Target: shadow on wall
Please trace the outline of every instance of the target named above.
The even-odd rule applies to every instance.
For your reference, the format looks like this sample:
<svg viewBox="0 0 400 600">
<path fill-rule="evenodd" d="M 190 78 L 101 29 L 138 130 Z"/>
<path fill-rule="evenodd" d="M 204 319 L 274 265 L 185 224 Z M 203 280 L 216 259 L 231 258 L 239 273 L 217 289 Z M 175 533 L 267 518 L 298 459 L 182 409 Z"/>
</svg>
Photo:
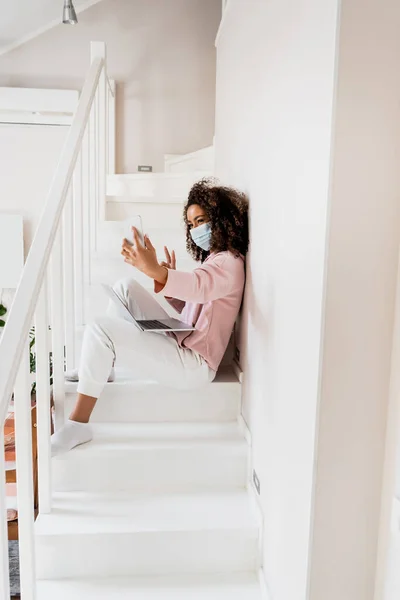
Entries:
<svg viewBox="0 0 400 600">
<path fill-rule="evenodd" d="M 271 325 L 274 321 L 274 312 L 275 300 L 274 291 L 270 284 L 266 290 L 265 279 L 260 279 L 260 274 L 254 275 L 252 265 L 252 252 L 250 248 L 246 261 L 246 283 L 243 304 L 237 328 L 238 333 L 237 344 L 240 351 L 240 363 L 245 376 L 244 381 L 243 404 L 243 413 L 246 421 L 249 417 L 246 402 L 246 387 L 255 373 L 263 373 L 272 360 L 269 354 L 270 342 L 273 336 Z M 261 297 L 267 299 L 264 305 L 260 306 L 257 299 Z M 260 286 L 265 288 L 260 296 L 259 290 Z M 252 340 L 251 346 L 248 340 Z"/>
</svg>

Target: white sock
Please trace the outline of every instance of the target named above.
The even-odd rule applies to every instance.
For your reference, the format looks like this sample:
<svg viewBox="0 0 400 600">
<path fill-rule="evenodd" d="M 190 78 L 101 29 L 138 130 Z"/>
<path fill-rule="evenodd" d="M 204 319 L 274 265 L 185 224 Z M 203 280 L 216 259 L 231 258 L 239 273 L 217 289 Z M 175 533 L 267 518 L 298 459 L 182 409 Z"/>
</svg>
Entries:
<svg viewBox="0 0 400 600">
<path fill-rule="evenodd" d="M 93 437 L 92 430 L 88 423 L 82 423 L 70 420 L 68 420 L 62 427 L 51 436 L 51 441 L 52 455 L 55 456 L 59 454 L 67 452 L 77 446 L 91 441 Z"/>
</svg>

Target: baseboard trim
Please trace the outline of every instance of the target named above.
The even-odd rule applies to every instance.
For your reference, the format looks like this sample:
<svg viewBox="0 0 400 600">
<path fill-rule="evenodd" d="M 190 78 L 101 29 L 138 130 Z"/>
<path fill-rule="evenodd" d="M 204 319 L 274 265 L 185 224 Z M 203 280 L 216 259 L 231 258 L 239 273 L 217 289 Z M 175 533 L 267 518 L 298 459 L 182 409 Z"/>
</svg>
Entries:
<svg viewBox="0 0 400 600">
<path fill-rule="evenodd" d="M 263 600 L 272 600 L 272 597 L 268 589 L 267 583 L 266 582 L 264 570 L 260 567 L 258 574 L 259 581 L 261 592 L 261 596 Z"/>
<path fill-rule="evenodd" d="M 255 514 L 258 526 L 260 532 L 259 539 L 259 561 L 258 568 L 262 569 L 263 566 L 262 561 L 263 553 L 264 531 L 264 518 L 262 510 L 261 505 L 260 499 L 251 480 L 250 482 L 249 480 L 247 488 L 250 502 Z"/>
<path fill-rule="evenodd" d="M 224 28 L 228 12 L 228 10 L 230 7 L 232 3 L 230 0 L 227 0 L 221 19 L 221 20 L 215 41 L 215 47 L 218 47 L 218 44 Z"/>
<path fill-rule="evenodd" d="M 253 470 L 252 442 L 252 436 L 247 424 L 242 414 L 238 415 L 238 425 L 240 433 L 242 434 L 248 446 L 248 451 L 249 455 L 247 473 L 247 482 L 248 486 L 252 486 Z"/>
<path fill-rule="evenodd" d="M 249 428 L 242 414 L 240 414 L 238 418 L 238 426 L 246 441 L 249 447 L 249 460 L 247 482 L 248 495 L 256 517 L 260 533 L 259 538 L 259 564 L 260 572 L 262 572 L 262 561 L 264 537 L 264 518 L 260 498 L 253 484 L 253 466 L 252 443 L 252 436 Z M 270 597 L 268 595 L 262 596 L 266 599 Z"/>
<path fill-rule="evenodd" d="M 246 441 L 250 448 L 252 447 L 252 436 L 248 426 L 242 414 L 241 413 L 238 417 L 238 423 L 240 431 L 243 435 Z"/>
<path fill-rule="evenodd" d="M 232 367 L 234 372 L 238 379 L 241 384 L 243 383 L 243 372 L 239 364 L 236 360 L 233 360 L 232 363 Z"/>
</svg>

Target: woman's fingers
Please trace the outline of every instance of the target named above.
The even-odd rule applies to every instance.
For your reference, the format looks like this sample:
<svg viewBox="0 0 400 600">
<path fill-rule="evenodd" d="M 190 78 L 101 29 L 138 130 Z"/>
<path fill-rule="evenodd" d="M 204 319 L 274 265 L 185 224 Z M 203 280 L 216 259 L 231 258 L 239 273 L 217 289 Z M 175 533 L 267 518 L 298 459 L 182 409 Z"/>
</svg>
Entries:
<svg viewBox="0 0 400 600">
<path fill-rule="evenodd" d="M 145 235 L 146 247 L 149 251 L 150 250 L 154 251 L 155 249 L 148 235 Z"/>
<path fill-rule="evenodd" d="M 134 247 L 128 246 L 130 247 L 122 247 L 121 254 L 127 255 L 131 255 L 134 256 L 136 254 L 133 248 Z"/>
<path fill-rule="evenodd" d="M 167 262 L 167 267 L 172 269 L 176 269 L 176 255 L 174 249 L 170 254 L 168 247 L 164 246 L 164 250 Z"/>
<path fill-rule="evenodd" d="M 136 254 L 132 246 L 125 247 L 123 246 L 121 251 L 121 255 L 124 257 L 124 261 L 132 265 L 133 266 L 135 266 L 136 256 Z"/>
<path fill-rule="evenodd" d="M 134 242 L 136 248 L 140 248 L 142 247 L 142 243 L 141 243 L 138 231 L 135 227 L 132 227 Z"/>
<path fill-rule="evenodd" d="M 128 248 L 132 247 L 132 243 L 130 243 L 125 237 L 122 242 L 122 248 Z"/>
</svg>

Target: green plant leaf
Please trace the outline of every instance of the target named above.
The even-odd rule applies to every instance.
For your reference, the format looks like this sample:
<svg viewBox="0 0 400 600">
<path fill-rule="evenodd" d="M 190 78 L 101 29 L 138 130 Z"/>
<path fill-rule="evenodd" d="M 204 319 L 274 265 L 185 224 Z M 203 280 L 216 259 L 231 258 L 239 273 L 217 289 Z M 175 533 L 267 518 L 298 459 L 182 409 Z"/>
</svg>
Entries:
<svg viewBox="0 0 400 600">
<path fill-rule="evenodd" d="M 0 327 L 4 327 L 5 325 L 5 321 L 1 319 L 0 320 Z"/>
<path fill-rule="evenodd" d="M 7 308 L 2 304 L 0 304 L 0 316 L 4 316 L 7 312 Z"/>
</svg>

